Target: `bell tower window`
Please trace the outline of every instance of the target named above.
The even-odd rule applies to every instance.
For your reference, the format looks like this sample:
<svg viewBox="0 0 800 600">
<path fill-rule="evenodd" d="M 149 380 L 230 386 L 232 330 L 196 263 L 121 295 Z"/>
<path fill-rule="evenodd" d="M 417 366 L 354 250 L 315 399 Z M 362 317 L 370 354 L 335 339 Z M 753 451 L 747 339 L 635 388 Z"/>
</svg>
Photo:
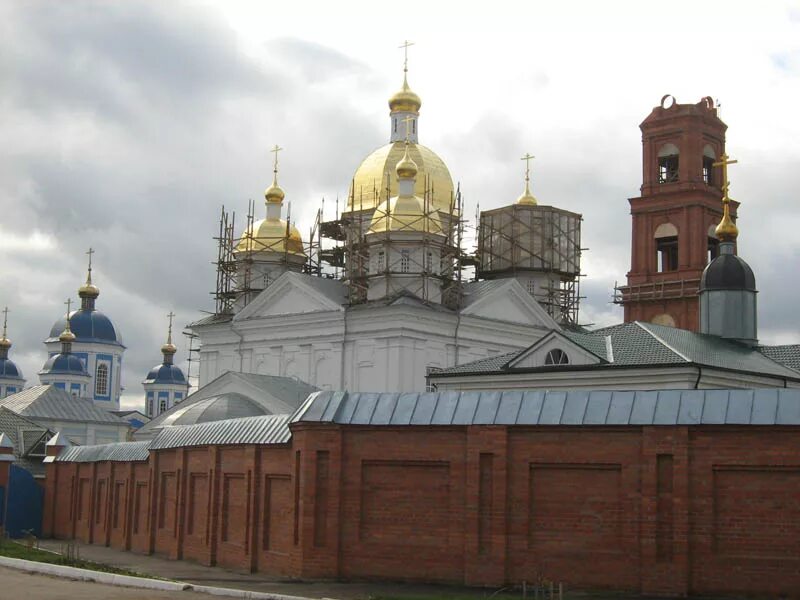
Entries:
<svg viewBox="0 0 800 600">
<path fill-rule="evenodd" d="M 704 183 L 709 186 L 714 185 L 714 170 L 713 165 L 716 160 L 716 156 L 713 149 L 710 145 L 706 145 L 703 150 L 702 165 L 702 174 Z"/>
<path fill-rule="evenodd" d="M 673 144 L 665 144 L 658 152 L 658 184 L 674 183 L 679 181 L 679 152 L 677 147 Z"/>
<path fill-rule="evenodd" d="M 662 272 L 675 271 L 679 269 L 678 254 L 678 231 L 676 227 L 670 223 L 665 223 L 658 226 L 654 234 L 656 251 L 657 271 Z"/>
</svg>

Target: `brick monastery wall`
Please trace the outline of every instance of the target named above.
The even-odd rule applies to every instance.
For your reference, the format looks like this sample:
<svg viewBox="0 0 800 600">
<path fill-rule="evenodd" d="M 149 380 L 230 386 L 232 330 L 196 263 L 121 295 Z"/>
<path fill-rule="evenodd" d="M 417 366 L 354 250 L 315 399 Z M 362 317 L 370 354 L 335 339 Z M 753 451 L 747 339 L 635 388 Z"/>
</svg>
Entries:
<svg viewBox="0 0 800 600">
<path fill-rule="evenodd" d="M 52 463 L 47 467 L 45 534 L 147 553 L 290 577 L 432 581 L 496 587 L 546 577 L 574 588 L 604 588 L 653 594 L 762 594 L 800 597 L 800 444 L 796 427 L 506 427 L 502 426 L 377 428 L 299 423 L 292 426 L 293 442 L 282 446 L 220 446 L 151 451 L 149 462 Z"/>
</svg>

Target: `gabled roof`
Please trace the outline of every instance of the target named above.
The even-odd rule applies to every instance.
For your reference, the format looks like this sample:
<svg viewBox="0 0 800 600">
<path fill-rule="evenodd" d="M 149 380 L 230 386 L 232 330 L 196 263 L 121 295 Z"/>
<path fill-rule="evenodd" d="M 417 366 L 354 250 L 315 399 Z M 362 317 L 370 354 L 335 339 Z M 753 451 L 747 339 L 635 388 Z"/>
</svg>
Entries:
<svg viewBox="0 0 800 600">
<path fill-rule="evenodd" d="M 793 344 L 789 345 L 765 346 L 758 347 L 760 352 L 772 360 L 795 370 L 800 371 L 800 344 Z"/>
<path fill-rule="evenodd" d="M 134 438 L 142 439 L 153 435 L 163 427 L 174 424 L 176 418 L 190 411 L 192 407 L 213 399 L 220 400 L 226 406 L 231 407 L 233 411 L 228 418 L 252 415 L 252 412 L 245 414 L 240 411 L 242 403 L 231 403 L 227 401 L 232 394 L 246 398 L 250 404 L 261 408 L 264 414 L 283 413 L 295 410 L 312 392 L 319 391 L 316 387 L 301 381 L 288 377 L 243 373 L 228 371 L 188 396 L 181 402 L 151 420 L 135 432 Z M 245 392 L 235 392 L 244 388 Z M 226 418 L 222 413 L 220 418 Z"/>
<path fill-rule="evenodd" d="M 29 419 L 14 412 L 5 407 L 0 407 L 0 434 L 5 434 L 14 447 L 15 453 L 19 456 L 29 451 L 51 432 L 46 428 Z"/>
<path fill-rule="evenodd" d="M 438 371 L 430 377 L 527 371 L 548 371 L 618 367 L 636 367 L 692 364 L 763 375 L 800 380 L 800 372 L 786 365 L 792 361 L 800 362 L 800 352 L 794 353 L 789 346 L 776 351 L 765 351 L 765 347 L 755 348 L 733 341 L 718 337 L 650 323 L 630 322 L 601 329 L 588 333 L 561 332 L 565 337 L 608 362 L 595 365 L 559 365 L 520 369 L 510 369 L 508 364 L 527 350 L 480 360 Z M 773 359 L 769 354 L 784 359 L 780 360 Z"/>
<path fill-rule="evenodd" d="M 0 400 L 0 406 L 8 409 L 17 414 L 34 420 L 43 419 L 65 421 L 86 422 L 115 425 L 129 427 L 127 423 L 111 413 L 96 406 L 91 400 L 74 397 L 65 391 L 50 385 L 40 385 L 29 388 Z"/>
</svg>

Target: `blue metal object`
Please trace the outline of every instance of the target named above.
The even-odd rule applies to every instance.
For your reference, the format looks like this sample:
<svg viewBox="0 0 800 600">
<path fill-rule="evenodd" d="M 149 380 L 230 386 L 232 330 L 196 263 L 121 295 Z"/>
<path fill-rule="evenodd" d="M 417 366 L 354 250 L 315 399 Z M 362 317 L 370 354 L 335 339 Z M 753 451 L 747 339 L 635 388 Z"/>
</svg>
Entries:
<svg viewBox="0 0 800 600">
<path fill-rule="evenodd" d="M 31 533 L 37 537 L 41 536 L 41 530 L 43 510 L 43 499 L 44 491 L 35 480 L 32 474 L 23 468 L 12 464 L 10 468 L 9 484 L 6 493 L 7 500 L 6 521 L 6 532 L 10 538 L 19 538 Z"/>
</svg>

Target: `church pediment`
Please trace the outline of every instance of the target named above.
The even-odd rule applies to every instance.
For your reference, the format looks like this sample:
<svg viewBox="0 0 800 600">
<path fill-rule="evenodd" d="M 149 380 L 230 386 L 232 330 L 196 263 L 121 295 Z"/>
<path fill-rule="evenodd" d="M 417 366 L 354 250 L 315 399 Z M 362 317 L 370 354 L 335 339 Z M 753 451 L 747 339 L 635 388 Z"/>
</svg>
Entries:
<svg viewBox="0 0 800 600">
<path fill-rule="evenodd" d="M 559 325 L 535 299 L 514 279 L 508 279 L 484 293 L 479 298 L 462 309 L 461 314 L 478 317 L 552 329 L 559 329 Z"/>
<path fill-rule="evenodd" d="M 557 331 L 552 331 L 534 344 L 521 353 L 508 363 L 507 368 L 511 369 L 545 367 L 573 365 L 588 365 L 597 364 L 604 361 L 599 357 Z"/>
<path fill-rule="evenodd" d="M 272 316 L 293 315 L 316 312 L 331 311 L 344 311 L 343 303 L 345 299 L 344 285 L 337 281 L 329 280 L 287 272 L 260 294 L 234 317 L 234 321 Z"/>
</svg>

